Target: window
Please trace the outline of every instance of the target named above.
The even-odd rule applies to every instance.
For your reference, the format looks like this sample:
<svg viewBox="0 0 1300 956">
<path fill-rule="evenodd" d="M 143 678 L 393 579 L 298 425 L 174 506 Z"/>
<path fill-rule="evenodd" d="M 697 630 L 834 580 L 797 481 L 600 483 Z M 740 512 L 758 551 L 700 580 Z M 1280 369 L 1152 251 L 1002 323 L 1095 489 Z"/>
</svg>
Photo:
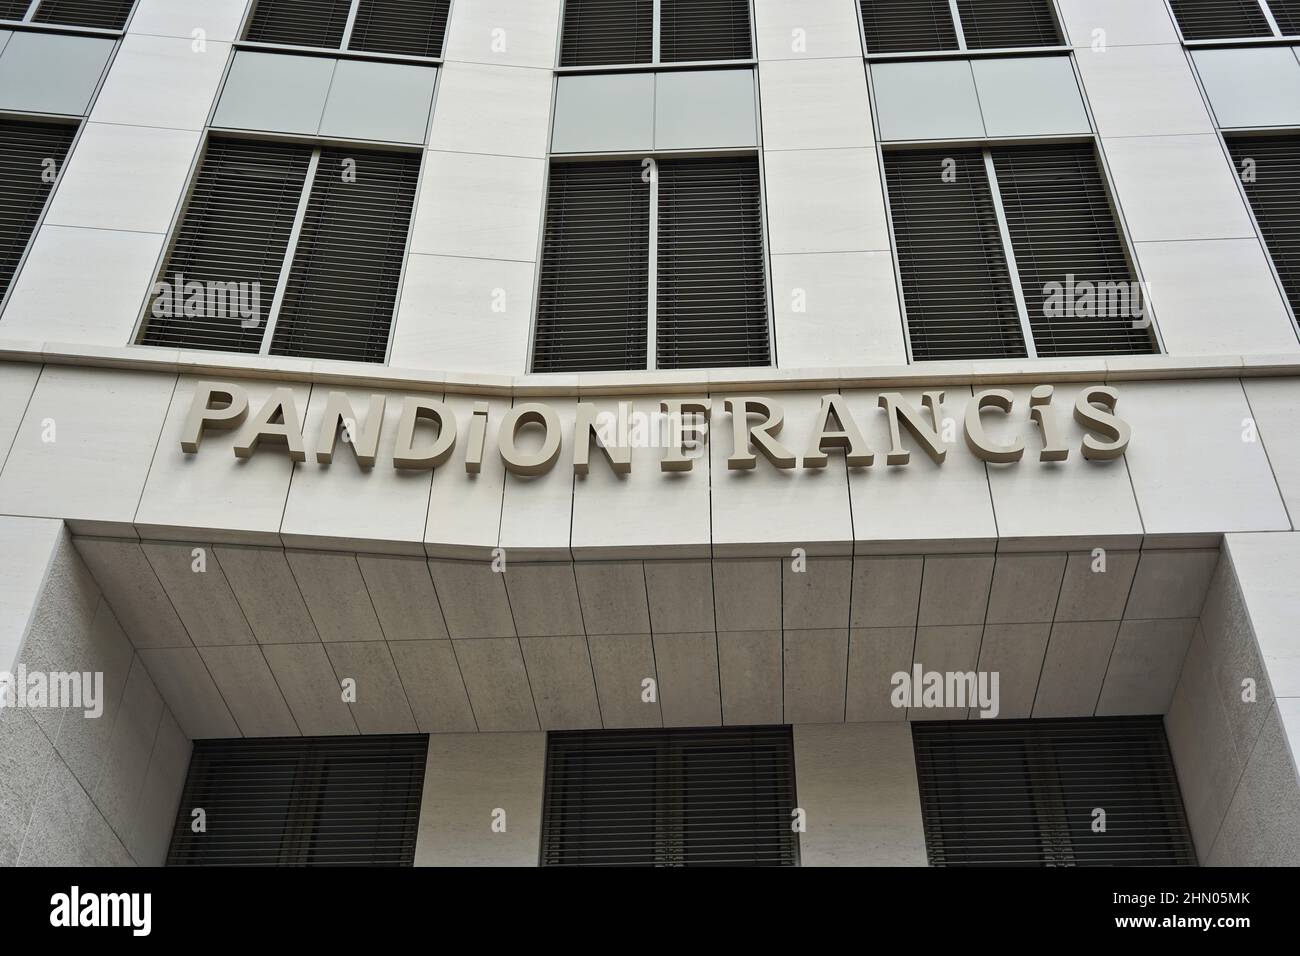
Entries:
<svg viewBox="0 0 1300 956">
<path fill-rule="evenodd" d="M 428 740 L 426 735 L 370 735 L 308 738 L 254 738 L 195 741 L 166 865 L 272 866 L 337 865 L 364 866 L 413 866 Z M 206 832 L 193 833 L 191 812 L 196 807 L 206 812 Z"/>
<path fill-rule="evenodd" d="M 253 42 L 433 58 L 441 57 L 451 0 L 257 0 L 244 39 Z"/>
<path fill-rule="evenodd" d="M 867 54 L 883 54 L 953 50 L 981 50 L 1062 45 L 1063 41 L 1050 0 L 881 0 L 860 0 Z"/>
<path fill-rule="evenodd" d="M 5 295 L 34 232 L 54 183 L 54 178 L 61 170 L 77 129 L 76 125 L 34 122 L 0 118 L 0 300 Z"/>
<path fill-rule="evenodd" d="M 1267 38 L 1300 35 L 1300 0 L 1171 0 L 1171 5 L 1183 37 L 1186 41 L 1209 40 Z"/>
<path fill-rule="evenodd" d="M 555 162 L 551 169 L 534 350 L 533 372 L 748 366 L 770 364 L 765 268 L 758 161 L 752 156 L 660 160 L 645 168 L 639 160 L 599 162 Z"/>
<path fill-rule="evenodd" d="M 1152 353 L 1155 349 L 1141 288 L 1135 280 L 1091 143 L 887 152 L 885 158 L 887 189 L 913 358 L 917 361 Z"/>
<path fill-rule="evenodd" d="M 1086 866 L 1195 865 L 1196 859 L 1161 718 L 1156 717 L 930 722 L 913 722 L 912 727 L 927 853 L 932 866 Z M 1098 807 L 1106 812 L 1104 832 L 1093 829 Z"/>
<path fill-rule="evenodd" d="M 747 60 L 753 57 L 749 0 L 657 0 L 592 0 L 565 0 L 561 62 L 564 67 L 692 62 L 724 60 Z M 656 6 L 660 9 L 659 24 L 654 23 Z"/>
<path fill-rule="evenodd" d="M 679 730 L 557 732 L 548 733 L 541 858 L 542 866 L 663 866 L 742 865 L 789 866 L 798 865 L 798 837 L 791 825 L 796 803 L 792 730 L 784 726 Z"/>
<path fill-rule="evenodd" d="M 1300 134 L 1229 138 L 1227 143 L 1262 235 L 1294 314 L 1300 317 L 1300 229 L 1296 228 L 1300 220 Z"/>
<path fill-rule="evenodd" d="M 420 161 L 419 153 L 347 150 L 213 137 L 210 141 L 165 266 L 148 303 L 142 344 L 372 362 L 384 362 L 404 257 Z"/>
<path fill-rule="evenodd" d="M 33 9 L 32 0 L 0 0 L 0 19 L 24 22 L 120 31 L 124 29 L 135 0 L 40 0 Z"/>
</svg>

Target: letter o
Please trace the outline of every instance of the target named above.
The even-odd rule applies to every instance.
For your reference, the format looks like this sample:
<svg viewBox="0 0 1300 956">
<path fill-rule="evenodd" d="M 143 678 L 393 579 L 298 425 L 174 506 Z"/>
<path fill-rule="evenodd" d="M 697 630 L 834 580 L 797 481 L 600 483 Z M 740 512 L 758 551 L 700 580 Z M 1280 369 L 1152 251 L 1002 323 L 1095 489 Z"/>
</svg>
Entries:
<svg viewBox="0 0 1300 956">
<path fill-rule="evenodd" d="M 514 407 L 506 414 L 498 431 L 498 449 L 507 470 L 517 475 L 530 477 L 543 475 L 550 470 L 558 459 L 561 448 L 561 432 L 559 419 L 554 409 L 547 405 L 539 403 L 527 403 Z M 532 424 L 541 425 L 545 434 L 541 449 L 532 453 L 522 452 L 515 443 L 519 433 L 524 427 Z"/>
</svg>

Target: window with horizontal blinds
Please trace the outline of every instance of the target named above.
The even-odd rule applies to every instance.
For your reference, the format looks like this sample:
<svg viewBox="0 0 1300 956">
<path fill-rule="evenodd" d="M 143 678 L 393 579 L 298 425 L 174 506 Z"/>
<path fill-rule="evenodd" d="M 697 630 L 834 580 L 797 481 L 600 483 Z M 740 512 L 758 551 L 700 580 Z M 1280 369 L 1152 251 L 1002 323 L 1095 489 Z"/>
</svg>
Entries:
<svg viewBox="0 0 1300 956">
<path fill-rule="evenodd" d="M 342 41 L 353 0 L 257 0 L 244 39 L 251 41 L 277 44 L 338 49 Z"/>
<path fill-rule="evenodd" d="M 753 55 L 750 18 L 750 0 L 661 0 L 661 27 L 660 58 L 662 62 L 750 59 Z"/>
<path fill-rule="evenodd" d="M 888 194 L 913 358 L 918 361 L 931 360 L 1024 357 L 1027 353 L 982 151 L 978 149 L 931 151 L 890 151 L 884 154 Z"/>
<path fill-rule="evenodd" d="M 124 30 L 135 0 L 41 0 L 33 18 L 33 22 L 113 30 Z"/>
<path fill-rule="evenodd" d="M 1185 40 L 1254 38 L 1272 36 L 1272 30 L 1258 0 L 1170 0 L 1172 9 Z"/>
<path fill-rule="evenodd" d="M 561 49 L 561 66 L 582 66 L 648 63 L 653 60 L 654 0 L 565 0 Z"/>
<path fill-rule="evenodd" d="M 785 726 L 765 727 L 554 732 L 548 734 L 541 856 L 542 866 L 796 866 L 799 860 L 798 834 L 792 830 L 792 813 L 797 807 L 792 730 Z"/>
<path fill-rule="evenodd" d="M 1295 315 L 1300 316 L 1300 134 L 1229 138 L 1227 144 L 1269 253 Z"/>
<path fill-rule="evenodd" d="M 1161 717 L 913 722 L 912 727 L 927 853 L 931 866 L 1115 866 L 1196 865 L 1196 858 Z M 1105 830 L 1094 829 L 1098 809 L 1105 812 Z"/>
<path fill-rule="evenodd" d="M 370 362 L 384 362 L 403 263 L 420 164 L 419 154 L 324 149 L 321 153 L 270 350 L 272 354 Z"/>
<path fill-rule="evenodd" d="M 1300 0 L 1268 0 L 1268 5 L 1280 31 L 1283 36 L 1300 36 Z"/>
<path fill-rule="evenodd" d="M 875 54 L 920 51 L 958 50 L 958 42 L 948 0 L 860 0 L 860 8 L 863 21 L 867 54 Z"/>
<path fill-rule="evenodd" d="M 451 0 L 359 0 L 353 29 L 348 42 L 348 49 L 435 58 L 442 56 Z"/>
<path fill-rule="evenodd" d="M 770 361 L 759 172 L 757 157 L 660 160 L 658 180 L 658 235 L 656 349 L 658 368 L 695 368 L 769 365 Z"/>
<path fill-rule="evenodd" d="M 4 297 L 37 226 L 54 183 L 47 180 L 51 172 L 60 173 L 77 130 L 77 125 L 34 122 L 0 118 L 0 300 Z"/>
<path fill-rule="evenodd" d="M 167 858 L 168 866 L 413 866 L 428 742 L 427 735 L 364 735 L 305 738 L 253 738 L 195 741 Z M 199 834 L 192 831 L 192 810 L 203 808 L 207 829 Z"/>
<path fill-rule="evenodd" d="M 258 353 L 306 178 L 312 150 L 309 146 L 211 138 L 159 282 L 162 292 L 151 297 L 141 342 L 147 345 Z M 191 282 L 206 290 L 213 283 L 256 283 L 260 308 L 260 320 L 254 325 L 226 312 L 207 308 L 201 295 L 197 309 L 177 309 L 172 287 Z"/>
<path fill-rule="evenodd" d="M 986 49 L 1058 45 L 1063 42 L 1053 12 L 1051 0 L 956 0 L 966 46 L 970 49 Z"/>
<path fill-rule="evenodd" d="M 1155 351 L 1153 337 L 1143 323 L 1145 304 L 1128 260 L 1092 143 L 995 148 L 991 153 L 1028 317 L 1038 356 L 1148 354 Z M 1071 298 L 1070 289 L 1085 291 Z M 1087 289 L 1098 293 L 1089 300 Z"/>
<path fill-rule="evenodd" d="M 650 187 L 643 179 L 639 161 L 591 163 L 555 163 L 551 167 L 538 298 L 533 370 L 539 372 L 645 369 L 647 348 Z"/>
<path fill-rule="evenodd" d="M 30 0 L 0 0 L 0 19 L 19 21 L 23 21 L 30 6 Z"/>
</svg>

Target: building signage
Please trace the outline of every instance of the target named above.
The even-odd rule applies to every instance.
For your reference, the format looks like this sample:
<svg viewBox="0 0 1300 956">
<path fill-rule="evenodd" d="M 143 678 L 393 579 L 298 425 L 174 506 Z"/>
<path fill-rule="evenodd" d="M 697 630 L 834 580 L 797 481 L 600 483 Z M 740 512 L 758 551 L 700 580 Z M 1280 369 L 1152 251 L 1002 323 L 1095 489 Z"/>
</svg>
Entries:
<svg viewBox="0 0 1300 956">
<path fill-rule="evenodd" d="M 198 382 L 183 428 L 181 447 L 186 454 L 197 454 L 205 431 L 237 428 L 234 456 L 250 459 L 263 444 L 284 446 L 294 461 L 306 461 L 309 447 L 317 463 L 331 464 L 340 438 L 352 444 L 359 465 L 374 466 L 387 403 L 396 399 L 375 393 L 360 410 L 342 390 L 329 392 L 319 432 L 305 435 L 292 388 L 277 387 L 252 414 L 246 390 L 234 383 Z M 554 469 L 564 453 L 560 415 L 554 407 L 541 402 L 520 402 L 506 411 L 498 424 L 495 448 L 488 449 L 489 403 L 477 402 L 462 436 L 454 412 L 442 400 L 422 395 L 403 396 L 392 463 L 395 468 L 417 470 L 439 467 L 456 457 L 470 474 L 481 472 L 485 454 L 498 454 L 507 470 L 521 476 L 539 476 Z M 1040 439 L 1039 461 L 1064 461 L 1073 453 L 1054 403 L 1055 387 L 1041 384 L 1030 390 L 1024 427 L 1010 440 L 996 441 L 985 429 L 985 417 L 1019 412 L 1011 391 L 993 387 L 976 392 L 967 403 L 961 422 L 943 418 L 943 391 L 924 391 L 920 409 L 898 392 L 880 393 L 877 406 L 887 415 L 890 441 L 883 458 L 888 466 L 907 466 L 911 455 L 901 441 L 904 430 L 937 465 L 943 463 L 959 426 L 969 453 L 986 462 L 1011 463 L 1026 456 L 1026 432 L 1036 431 Z M 867 443 L 843 395 L 823 395 L 808 444 L 795 448 L 780 439 L 785 417 L 780 401 L 767 397 L 741 396 L 722 399 L 722 408 L 730 415 L 728 469 L 754 469 L 760 456 L 778 469 L 825 468 L 831 454 L 843 454 L 849 467 L 869 467 L 876 461 L 876 450 Z M 665 472 L 689 472 L 707 443 L 713 402 L 696 399 L 664 399 L 650 428 L 629 427 L 626 401 L 617 413 L 601 412 L 594 403 L 578 402 L 568 463 L 577 474 L 588 474 L 593 446 L 616 474 L 632 471 L 632 448 L 649 444 L 661 449 L 659 468 Z M 1085 432 L 1077 451 L 1087 460 L 1109 460 L 1123 455 L 1130 441 L 1131 427 L 1116 414 L 1118 391 L 1105 385 L 1083 386 L 1073 398 L 1072 415 Z M 529 429 L 537 436 L 523 440 Z"/>
</svg>

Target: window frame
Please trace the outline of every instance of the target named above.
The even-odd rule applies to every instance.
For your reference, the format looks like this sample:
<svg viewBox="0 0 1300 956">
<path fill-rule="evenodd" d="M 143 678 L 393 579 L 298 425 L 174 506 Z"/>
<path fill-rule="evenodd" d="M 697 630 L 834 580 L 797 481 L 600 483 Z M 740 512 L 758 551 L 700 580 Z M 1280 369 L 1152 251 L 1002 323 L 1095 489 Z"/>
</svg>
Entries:
<svg viewBox="0 0 1300 956">
<path fill-rule="evenodd" d="M 1045 0 L 1062 41 L 1055 45 L 1007 47 L 972 49 L 966 46 L 957 0 L 947 0 L 958 43 L 958 50 L 925 50 L 873 53 L 869 51 L 864 20 L 859 4 L 854 0 L 860 47 L 864 58 L 869 62 L 879 62 L 924 59 L 968 59 L 980 57 L 1005 57 L 1011 55 L 1043 55 L 1073 52 L 1058 0 Z"/>
<path fill-rule="evenodd" d="M 1295 334 L 1300 338 L 1300 311 L 1294 306 L 1283 281 L 1272 250 L 1269 245 L 1256 213 L 1254 205 L 1245 187 L 1228 141 L 1243 142 L 1251 139 L 1281 136 L 1289 136 L 1295 140 L 1300 151 L 1300 127 L 1265 127 L 1225 131 L 1216 125 L 1215 130 L 1222 150 L 1233 173 L 1234 182 L 1261 247 L 1270 272 Z"/>
<path fill-rule="evenodd" d="M 273 133 L 258 131 L 215 128 L 209 125 L 205 128 L 188 172 L 184 190 L 174 212 L 142 302 L 128 344 L 133 347 L 175 351 L 172 347 L 147 344 L 143 340 L 150 319 L 149 310 L 155 284 L 165 279 L 164 270 L 173 253 L 213 138 L 303 146 L 312 150 L 309 164 L 274 292 L 263 327 L 260 347 L 256 353 L 181 347 L 181 354 L 198 353 L 287 361 L 327 361 L 369 366 L 387 367 L 390 363 L 397 319 L 401 306 L 422 187 L 428 161 L 427 149 L 419 145 Z M 278 355 L 270 351 L 312 192 L 313 178 L 318 168 L 321 151 L 329 148 L 352 148 L 360 152 L 386 152 L 420 156 L 415 188 L 393 306 L 389 319 L 388 337 L 382 360 L 373 362 L 357 360 Z"/>
<path fill-rule="evenodd" d="M 127 32 L 139 6 L 138 0 L 134 0 L 122 28 L 107 28 L 40 22 L 33 20 L 39 6 L 46 0 L 31 0 L 23 18 L 18 20 L 0 18 L 0 30 L 21 30 L 28 29 L 38 31 L 63 33 L 110 38 L 120 38 Z"/>
<path fill-rule="evenodd" d="M 565 17 L 569 0 L 561 0 L 553 70 L 558 74 L 608 73 L 619 72 L 659 72 L 673 70 L 686 70 L 713 67 L 756 67 L 758 63 L 757 54 L 757 28 L 753 0 L 746 0 L 749 4 L 749 25 L 751 57 L 739 59 L 676 61 L 664 61 L 660 58 L 662 0 L 653 0 L 652 25 L 653 30 L 651 60 L 637 63 L 595 64 L 568 66 L 562 65 Z"/>
<path fill-rule="evenodd" d="M 1118 201 L 1107 161 L 1096 133 L 1089 135 L 909 141 L 877 145 L 881 189 L 889 230 L 890 251 L 894 268 L 897 299 L 905 346 L 907 365 L 922 365 L 937 361 L 1058 361 L 1067 357 L 1039 356 L 1027 307 L 1025 303 L 1007 220 L 992 159 L 992 150 L 1003 147 L 1090 144 L 1094 152 L 1106 197 L 1122 246 L 1126 264 L 1132 277 L 1145 289 L 1146 285 L 1135 254 L 1134 245 Z M 895 236 L 894 215 L 889 195 L 885 153 L 941 149 L 945 147 L 981 150 L 996 217 L 1004 262 L 1009 273 L 1026 353 L 1025 357 L 996 359 L 915 359 L 903 279 L 903 272 Z M 1167 354 L 1154 308 L 1144 294 L 1143 304 L 1150 322 L 1149 330 L 1155 355 Z"/>
<path fill-rule="evenodd" d="M 87 114 L 77 117 L 58 114 L 28 113 L 0 109 L 0 121 L 24 121 L 49 124 L 66 125 L 75 129 L 62 165 L 41 209 L 31 233 L 17 262 L 4 294 L 0 296 L 0 322 L 3 321 L 4 314 L 52 205 L 64 172 L 76 149 L 87 124 Z M 102 85 L 104 76 L 99 79 Z"/>
<path fill-rule="evenodd" d="M 1300 44 L 1300 32 L 1289 34 L 1283 33 L 1269 5 L 1268 0 L 1255 0 L 1273 32 L 1272 36 L 1262 37 L 1225 37 L 1198 39 L 1189 39 L 1184 36 L 1182 26 L 1170 0 L 1165 0 L 1165 5 L 1169 16 L 1174 25 L 1179 41 L 1187 48 L 1196 48 L 1232 46 L 1291 46 Z"/>
<path fill-rule="evenodd" d="M 347 49 L 361 0 L 349 0 L 349 12 L 343 36 L 338 48 L 276 43 L 246 39 L 246 35 L 251 26 L 259 0 L 252 0 L 247 6 L 232 45 L 234 51 L 243 50 L 300 55 L 325 56 L 337 59 L 350 59 L 397 63 L 441 66 L 444 62 L 452 19 L 457 0 L 448 0 L 448 22 L 443 38 L 442 51 L 439 56 L 430 57 L 362 50 Z"/>
<path fill-rule="evenodd" d="M 764 286 L 764 297 L 768 342 L 769 361 L 767 365 L 738 367 L 774 369 L 778 367 L 777 345 L 772 294 L 771 251 L 767 203 L 764 152 L 761 144 L 752 148 L 736 148 L 580 153 L 548 153 L 542 190 L 542 201 L 527 348 L 527 374 L 550 375 L 622 374 L 664 371 L 696 371 L 689 369 L 659 369 L 656 354 L 658 254 L 658 162 L 663 160 L 704 158 L 753 157 L 757 163 Z M 556 163 L 597 163 L 655 159 L 652 169 L 647 258 L 647 316 L 646 365 L 644 369 L 609 370 L 602 372 L 535 372 L 536 342 L 546 234 L 546 221 L 549 202 L 551 171 Z"/>
</svg>

